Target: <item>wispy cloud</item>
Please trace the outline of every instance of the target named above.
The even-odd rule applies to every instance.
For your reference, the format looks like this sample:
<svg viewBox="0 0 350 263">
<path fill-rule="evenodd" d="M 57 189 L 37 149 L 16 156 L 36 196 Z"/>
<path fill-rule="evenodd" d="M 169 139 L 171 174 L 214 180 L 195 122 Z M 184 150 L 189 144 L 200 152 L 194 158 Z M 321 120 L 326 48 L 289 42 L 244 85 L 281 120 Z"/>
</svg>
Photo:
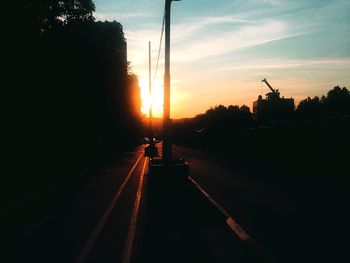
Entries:
<svg viewBox="0 0 350 263">
<path fill-rule="evenodd" d="M 350 71 L 350 59 L 310 59 L 308 60 L 275 60 L 259 61 L 261 62 L 254 61 L 250 64 L 242 65 L 238 65 L 228 66 L 220 68 L 215 69 L 215 71 L 223 71 L 242 70 L 265 69 L 276 69 L 274 70 L 283 69 L 295 69 L 299 68 L 300 69 L 324 69 L 342 67 L 340 68 L 348 67 Z"/>
<path fill-rule="evenodd" d="M 148 27 L 147 29 L 137 30 L 131 31 L 129 30 L 125 30 L 125 35 L 127 39 L 128 43 L 128 56 L 136 67 L 141 66 L 139 67 L 143 68 L 147 65 L 146 61 L 148 60 L 148 41 L 151 41 L 153 45 L 153 48 L 158 47 L 160 35 L 160 31 L 153 27 Z M 156 53 L 154 51 L 152 61 L 155 61 L 156 57 L 155 58 Z"/>
<path fill-rule="evenodd" d="M 97 21 L 109 21 L 125 19 L 131 18 L 135 18 L 150 17 L 151 15 L 147 13 L 139 12 L 124 13 L 112 12 L 96 12 L 95 11 L 94 16 Z"/>
<path fill-rule="evenodd" d="M 269 5 L 275 6 L 280 5 L 280 1 L 278 0 L 260 0 L 261 2 L 271 4 Z"/>
<path fill-rule="evenodd" d="M 244 25 L 235 30 L 209 32 L 206 34 L 201 34 L 193 37 L 184 42 L 182 40 L 183 36 L 181 34 L 180 38 L 174 33 L 174 44 L 178 44 L 178 51 L 174 59 L 178 61 L 190 61 L 212 56 L 219 55 L 234 51 L 243 48 L 258 45 L 294 36 L 296 35 L 288 32 L 286 24 L 280 21 L 271 20 L 257 25 Z"/>
<path fill-rule="evenodd" d="M 249 20 L 244 19 L 237 15 L 228 15 L 226 16 L 221 16 L 201 17 L 197 17 L 186 20 L 186 22 L 179 24 L 174 25 L 172 29 L 172 33 L 174 37 L 174 41 L 178 41 L 184 38 L 197 35 L 201 32 L 210 30 L 212 27 L 219 26 L 224 24 L 239 25 L 246 24 L 250 24 L 255 23 Z"/>
<path fill-rule="evenodd" d="M 189 19 L 182 23 L 174 25 L 172 29 L 172 62 L 189 63 L 210 57 L 221 56 L 228 53 L 236 52 L 241 49 L 262 45 L 275 41 L 294 37 L 312 33 L 318 30 L 304 26 L 300 26 L 292 28 L 290 24 L 282 20 L 270 19 L 251 21 L 245 18 L 242 14 L 239 15 L 229 15 L 221 17 L 198 17 Z M 157 48 L 160 34 L 160 27 L 150 24 L 143 27 L 142 30 L 125 31 L 126 38 L 128 39 L 129 52 L 129 56 L 136 68 L 143 68 L 147 63 L 146 44 L 145 39 L 151 40 Z M 227 65 L 227 68 L 231 67 Z"/>
</svg>

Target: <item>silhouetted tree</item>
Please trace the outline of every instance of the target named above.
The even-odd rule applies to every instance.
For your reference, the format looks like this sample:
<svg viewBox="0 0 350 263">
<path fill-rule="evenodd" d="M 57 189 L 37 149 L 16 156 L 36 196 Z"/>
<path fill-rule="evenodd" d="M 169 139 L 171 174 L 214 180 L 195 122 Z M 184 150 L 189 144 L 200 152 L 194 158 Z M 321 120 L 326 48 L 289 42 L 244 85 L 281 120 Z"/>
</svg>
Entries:
<svg viewBox="0 0 350 263">
<path fill-rule="evenodd" d="M 320 120 L 324 105 L 323 104 L 317 95 L 316 97 L 312 98 L 309 97 L 301 101 L 300 102 L 296 110 L 296 115 L 299 119 L 316 120 Z"/>
<path fill-rule="evenodd" d="M 23 11 L 27 25 L 31 26 L 33 30 L 42 33 L 52 30 L 54 30 L 59 26 L 65 25 L 74 22 L 89 22 L 94 21 L 93 12 L 95 11 L 95 7 L 94 3 L 90 0 L 38 0 L 34 1 L 28 0 L 24 0 Z"/>
<path fill-rule="evenodd" d="M 349 92 L 346 87 L 340 88 L 338 85 L 331 90 L 327 94 L 327 96 L 322 96 L 321 99 L 317 96 L 313 98 L 308 97 L 300 102 L 295 112 L 297 119 L 302 120 L 323 120 L 330 117 L 334 118 L 338 118 L 344 116 L 349 118 L 350 114 L 350 96 Z"/>
<path fill-rule="evenodd" d="M 324 103 L 329 114 L 334 115 L 348 115 L 349 117 L 350 111 L 350 94 L 349 92 L 345 87 L 341 88 L 338 85 L 331 90 L 327 93 L 327 96 L 324 102 Z"/>
<path fill-rule="evenodd" d="M 5 39 L 10 47 L 5 51 L 11 55 L 11 62 L 7 65 L 11 70 L 10 75 L 11 81 L 6 88 L 14 93 L 11 103 L 12 133 L 15 138 L 11 148 L 18 154 L 18 162 L 28 169 L 25 174 L 32 174 L 24 178 L 18 177 L 28 189 L 36 182 L 44 184 L 66 178 L 77 178 L 76 173 L 73 177 L 70 172 L 94 167 L 113 154 L 120 152 L 137 143 L 142 134 L 142 129 L 136 107 L 139 102 L 138 93 L 137 76 L 127 76 L 127 47 L 122 25 L 117 22 L 94 22 L 93 13 L 95 8 L 92 0 L 46 0 L 30 1 L 24 0 L 22 6 L 23 16 L 19 16 L 19 25 L 12 30 L 13 37 Z"/>
<path fill-rule="evenodd" d="M 236 105 L 231 105 L 227 107 L 222 105 L 217 106 L 209 109 L 205 114 L 210 121 L 209 122 L 208 126 L 214 129 L 218 128 L 222 129 L 226 129 L 241 128 L 246 127 L 250 125 L 252 120 L 252 115 L 248 106 L 244 105 L 240 107 Z"/>
<path fill-rule="evenodd" d="M 249 107 L 245 105 L 240 107 L 236 105 L 231 105 L 227 107 L 223 105 L 218 105 L 207 110 L 204 114 L 200 114 L 193 118 L 174 121 L 174 139 L 176 143 L 184 144 L 197 145 L 213 143 L 224 134 L 228 134 L 237 129 L 252 127 L 254 125 Z"/>
</svg>

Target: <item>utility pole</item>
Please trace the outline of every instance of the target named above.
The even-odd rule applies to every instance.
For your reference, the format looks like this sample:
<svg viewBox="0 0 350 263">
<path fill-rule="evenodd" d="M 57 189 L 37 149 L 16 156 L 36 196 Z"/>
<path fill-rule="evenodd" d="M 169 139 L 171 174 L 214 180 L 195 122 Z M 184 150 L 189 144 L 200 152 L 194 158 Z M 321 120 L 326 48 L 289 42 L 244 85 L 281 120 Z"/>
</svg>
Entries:
<svg viewBox="0 0 350 263">
<path fill-rule="evenodd" d="M 171 1 L 181 1 L 179 0 L 165 0 L 165 12 L 164 16 L 165 32 L 165 62 L 164 85 L 164 97 L 163 120 L 163 136 L 162 159 L 156 158 L 150 158 L 149 169 L 149 174 L 155 178 L 159 178 L 159 182 L 168 183 L 167 187 L 171 188 L 173 187 L 177 188 L 186 183 L 189 175 L 189 168 L 188 163 L 181 158 L 172 159 L 171 129 L 170 108 L 170 87 L 171 89 L 170 80 L 171 80 L 170 73 L 170 21 Z"/>
<path fill-rule="evenodd" d="M 153 142 L 152 121 L 152 89 L 151 72 L 151 41 L 148 42 L 149 50 L 149 96 L 150 100 L 149 111 L 149 133 L 150 145 L 153 146 Z"/>
<path fill-rule="evenodd" d="M 165 0 L 165 63 L 164 86 L 164 98 L 163 121 L 163 141 L 162 156 L 164 164 L 169 164 L 172 159 L 171 129 L 170 108 L 170 79 L 171 81 L 170 72 L 170 22 L 171 2 L 180 0 Z"/>
</svg>

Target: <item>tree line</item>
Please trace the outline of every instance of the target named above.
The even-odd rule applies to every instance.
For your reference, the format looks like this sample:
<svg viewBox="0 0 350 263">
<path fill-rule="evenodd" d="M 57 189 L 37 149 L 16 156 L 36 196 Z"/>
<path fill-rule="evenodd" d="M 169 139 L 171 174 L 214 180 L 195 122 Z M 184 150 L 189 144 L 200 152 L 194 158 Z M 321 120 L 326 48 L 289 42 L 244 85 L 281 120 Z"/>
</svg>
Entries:
<svg viewBox="0 0 350 263">
<path fill-rule="evenodd" d="M 235 130 L 246 129 L 253 129 L 262 126 L 276 126 L 301 123 L 319 123 L 332 121 L 333 122 L 341 122 L 350 123 L 350 95 L 349 90 L 345 87 L 336 86 L 325 95 L 320 98 L 316 96 L 312 98 L 309 97 L 301 100 L 293 114 L 285 122 L 271 120 L 263 122 L 254 119 L 253 115 L 248 106 L 231 105 L 227 107 L 223 105 L 212 107 L 202 114 L 197 115 L 193 118 L 187 119 L 174 120 L 174 141 L 178 143 L 195 145 L 196 144 L 203 144 L 203 141 L 209 141 L 219 137 L 223 134 L 229 133 Z"/>
<path fill-rule="evenodd" d="M 302 183 L 306 180 L 310 181 L 321 177 L 339 180 L 348 184 L 349 179 L 347 171 L 348 157 L 346 153 L 350 146 L 349 134 L 350 130 L 350 98 L 348 89 L 336 86 L 325 95 L 321 97 L 306 98 L 300 102 L 290 119 L 285 121 L 260 122 L 254 119 L 252 114 L 247 106 L 227 106 L 219 105 L 211 108 L 193 118 L 178 120 L 174 120 L 173 131 L 173 142 L 177 144 L 195 148 L 212 153 L 222 161 L 236 170 L 240 170 L 247 174 L 258 174 L 260 179 L 283 182 L 289 176 L 296 178 L 301 175 L 300 179 Z"/>
<path fill-rule="evenodd" d="M 18 21 L 11 29 L 11 36 L 5 40 L 11 59 L 8 64 L 10 81 L 7 87 L 13 98 L 9 104 L 10 122 L 13 140 L 9 149 L 15 157 L 15 165 L 20 165 L 27 168 L 26 182 L 50 184 L 50 180 L 77 176 L 77 172 L 95 167 L 115 154 L 139 143 L 143 130 L 140 118 L 141 102 L 137 76 L 131 72 L 127 57 L 127 45 L 122 26 L 119 22 L 96 22 L 94 18 L 95 4 L 90 0 L 41 0 L 33 1 L 25 0 L 20 2 Z M 75 170 L 75 175 L 70 174 Z"/>
<path fill-rule="evenodd" d="M 295 112 L 295 118 L 299 120 L 308 120 L 310 121 L 323 120 L 331 118 L 349 118 L 350 114 L 350 95 L 349 90 L 345 87 L 342 88 L 336 85 L 332 90 L 328 91 L 327 95 L 320 98 L 318 96 L 312 97 L 314 98 L 309 97 L 301 101 L 300 102 Z"/>
<path fill-rule="evenodd" d="M 331 118 L 337 119 L 342 118 L 348 119 L 350 116 L 350 91 L 345 87 L 334 86 L 334 88 L 328 91 L 326 95 L 320 97 L 316 96 L 312 98 L 308 97 L 300 101 L 293 115 L 288 121 L 292 121 L 307 120 L 305 121 L 325 120 Z M 241 128 L 249 127 L 250 125 L 254 125 L 252 114 L 249 107 L 245 105 L 241 106 L 233 105 L 226 107 L 222 105 L 218 105 L 207 110 L 206 113 L 197 115 L 194 119 L 198 122 L 205 122 L 211 120 L 211 126 L 214 127 L 218 126 L 232 128 L 236 127 Z"/>
</svg>

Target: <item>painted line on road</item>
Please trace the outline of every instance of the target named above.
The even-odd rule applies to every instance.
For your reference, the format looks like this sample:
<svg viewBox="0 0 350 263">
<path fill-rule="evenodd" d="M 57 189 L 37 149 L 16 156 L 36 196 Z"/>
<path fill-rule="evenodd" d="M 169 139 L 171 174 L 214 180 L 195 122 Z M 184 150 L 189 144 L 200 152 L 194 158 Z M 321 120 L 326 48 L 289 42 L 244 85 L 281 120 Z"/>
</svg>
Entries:
<svg viewBox="0 0 350 263">
<path fill-rule="evenodd" d="M 138 158 L 126 177 L 123 182 L 115 196 L 113 198 L 110 204 L 101 218 L 98 223 L 96 227 L 85 244 L 80 254 L 76 260 L 75 263 L 80 263 L 85 262 L 85 261 L 94 245 L 108 219 L 111 212 L 119 198 L 125 187 L 128 181 L 138 164 L 140 160 L 143 155 L 143 152 Z"/>
<path fill-rule="evenodd" d="M 145 159 L 142 171 L 140 177 L 140 179 L 136 196 L 132 212 L 132 214 L 129 226 L 127 240 L 126 238 L 126 243 L 124 249 L 122 259 L 122 263 L 127 263 L 131 262 L 132 251 L 133 247 L 136 230 L 138 214 L 142 192 L 143 182 L 145 170 L 147 162 L 147 158 L 145 158 Z"/>
<path fill-rule="evenodd" d="M 205 190 L 196 182 L 193 178 L 189 177 L 190 181 L 199 189 L 202 194 L 206 196 L 209 200 L 220 212 L 224 214 L 226 218 L 230 218 L 230 216 L 226 211 L 226 210 L 221 207 Z"/>
<path fill-rule="evenodd" d="M 264 262 L 273 262 L 272 258 L 271 257 L 262 247 L 258 245 L 256 241 L 251 237 L 248 234 L 233 218 L 229 213 L 210 196 L 193 178 L 189 177 L 189 179 L 206 198 L 226 217 L 226 223 L 233 232 L 254 252 L 256 256 L 257 256 Z"/>
<path fill-rule="evenodd" d="M 232 217 L 229 217 L 226 221 L 227 225 L 237 234 L 242 241 L 246 241 L 251 238 L 234 220 Z"/>
</svg>

